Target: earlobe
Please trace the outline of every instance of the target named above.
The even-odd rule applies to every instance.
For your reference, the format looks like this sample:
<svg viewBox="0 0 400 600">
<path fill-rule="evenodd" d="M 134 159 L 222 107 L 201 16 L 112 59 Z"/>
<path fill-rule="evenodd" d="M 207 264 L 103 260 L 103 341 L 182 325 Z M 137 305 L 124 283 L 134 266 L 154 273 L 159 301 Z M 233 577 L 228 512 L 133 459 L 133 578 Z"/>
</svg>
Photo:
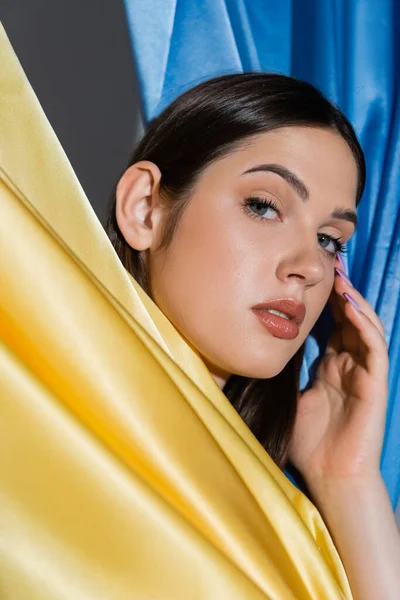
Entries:
<svg viewBox="0 0 400 600">
<path fill-rule="evenodd" d="M 116 217 L 119 228 L 123 236 L 130 246 L 137 250 L 145 250 L 151 247 L 157 234 L 156 229 L 158 223 L 159 201 L 159 185 L 161 174 L 157 166 L 149 161 L 140 161 L 127 169 L 118 183 L 116 193 Z"/>
</svg>

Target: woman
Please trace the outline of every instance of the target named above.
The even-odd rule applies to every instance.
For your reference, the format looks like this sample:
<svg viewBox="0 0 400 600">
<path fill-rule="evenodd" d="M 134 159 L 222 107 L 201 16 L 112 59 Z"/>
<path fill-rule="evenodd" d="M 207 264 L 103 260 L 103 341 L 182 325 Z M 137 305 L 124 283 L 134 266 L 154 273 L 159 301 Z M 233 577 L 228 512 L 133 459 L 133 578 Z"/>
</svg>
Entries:
<svg viewBox="0 0 400 600">
<path fill-rule="evenodd" d="M 1 475 L 1 578 L 3 598 L 339 598 L 352 598 L 347 577 L 328 531 L 312 503 L 288 481 L 280 469 L 290 460 L 302 473 L 311 496 L 326 521 L 341 556 L 355 599 L 396 598 L 399 540 L 392 512 L 378 469 L 385 411 L 387 356 L 381 324 L 371 308 L 338 269 L 337 254 L 354 231 L 356 207 L 365 181 L 362 152 L 347 120 L 310 86 L 284 77 L 252 74 L 215 79 L 187 92 L 153 122 L 119 184 L 108 227 L 125 272 L 85 200 L 3 34 L 0 46 L 2 66 L 1 101 L 2 128 L 1 197 L 6 219 L 1 221 L 0 238 L 8 253 L 0 268 L 6 292 L 1 300 L 3 420 Z M 330 297 L 337 325 L 314 385 L 298 398 L 298 372 L 304 340 Z"/>
<path fill-rule="evenodd" d="M 122 177 L 117 190 L 117 203 L 111 206 L 108 229 L 116 250 L 124 265 L 188 341 L 198 350 L 213 376 L 278 464 L 284 466 L 295 417 L 298 373 L 305 339 L 326 304 L 333 285 L 335 261 L 354 231 L 357 219 L 355 208 L 361 197 L 365 179 L 365 165 L 362 151 L 351 127 L 344 117 L 311 86 L 283 76 L 252 73 L 227 76 L 208 81 L 184 94 L 153 122 L 136 151 L 131 166 Z M 282 305 L 269 308 L 288 312 L 291 322 L 266 312 L 265 302 L 281 299 Z M 305 252 L 307 229 L 298 217 L 310 221 L 312 252 Z M 284 200 L 294 204 L 290 218 L 284 214 Z M 269 336 L 255 318 L 255 314 L 270 332 Z M 342 286 L 338 291 L 349 295 L 350 289 Z M 338 268 L 338 285 L 344 271 Z M 337 307 L 342 314 L 345 299 Z M 282 221 L 289 225 L 277 226 Z"/>
<path fill-rule="evenodd" d="M 356 208 L 365 184 L 364 156 L 352 128 L 344 116 L 311 85 L 278 75 L 252 73 L 219 77 L 193 88 L 174 101 L 152 124 L 134 154 L 131 167 L 121 177 L 107 223 L 110 236 L 122 262 L 166 316 L 200 354 L 214 379 L 278 465 L 284 467 L 289 459 L 301 471 L 311 495 L 325 518 L 345 564 L 356 599 L 397 597 L 400 585 L 394 566 L 399 564 L 399 539 L 379 473 L 379 460 L 384 430 L 388 359 L 383 327 L 372 308 L 351 285 L 340 257 L 357 224 Z M 299 370 L 304 342 L 329 298 L 337 323 L 313 386 L 297 400 Z M 375 515 L 376 525 L 371 527 L 370 516 Z"/>
</svg>

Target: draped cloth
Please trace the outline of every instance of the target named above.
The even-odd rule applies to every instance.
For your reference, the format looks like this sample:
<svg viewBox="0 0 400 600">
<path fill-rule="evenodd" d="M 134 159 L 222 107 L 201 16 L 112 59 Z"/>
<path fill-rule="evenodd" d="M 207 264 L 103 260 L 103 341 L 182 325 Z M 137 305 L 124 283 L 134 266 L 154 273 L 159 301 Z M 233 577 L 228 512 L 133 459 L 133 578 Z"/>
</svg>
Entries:
<svg viewBox="0 0 400 600">
<path fill-rule="evenodd" d="M 2 28 L 0 32 L 0 337 L 0 595 L 3 600 L 175 599 L 318 600 L 352 599 L 347 579 L 336 549 L 316 507 L 283 474 L 248 429 L 209 374 L 203 362 L 124 269 L 83 192 L 23 72 Z"/>
<path fill-rule="evenodd" d="M 197 2 L 186 0 L 124 0 L 135 65 L 141 92 L 144 120 L 150 120 L 177 96 L 188 88 L 211 77 L 231 72 L 266 71 L 283 73 L 313 83 L 342 109 L 355 128 L 366 156 L 368 177 L 363 199 L 358 209 L 359 226 L 349 243 L 345 259 L 350 277 L 354 285 L 372 305 L 384 325 L 390 360 L 387 422 L 381 461 L 381 471 L 395 508 L 400 495 L 400 2 L 395 0 L 204 0 Z M 314 375 L 333 322 L 324 311 L 312 333 L 307 337 L 300 383 L 303 390 Z"/>
</svg>

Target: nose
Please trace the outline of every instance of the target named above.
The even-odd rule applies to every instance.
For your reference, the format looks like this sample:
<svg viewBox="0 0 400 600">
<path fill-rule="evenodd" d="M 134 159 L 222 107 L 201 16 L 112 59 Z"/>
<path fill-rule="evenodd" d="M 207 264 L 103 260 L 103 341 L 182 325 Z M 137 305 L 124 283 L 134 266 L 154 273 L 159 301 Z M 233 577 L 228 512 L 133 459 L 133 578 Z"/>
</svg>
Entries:
<svg viewBox="0 0 400 600">
<path fill-rule="evenodd" d="M 321 252 L 324 252 L 318 245 L 318 241 L 314 238 L 308 241 L 304 235 L 301 240 L 296 240 L 296 244 L 288 248 L 286 253 L 281 258 L 277 267 L 277 277 L 283 281 L 291 279 L 297 279 L 302 283 L 304 287 L 311 287 L 322 281 L 326 273 L 326 269 Z"/>
</svg>

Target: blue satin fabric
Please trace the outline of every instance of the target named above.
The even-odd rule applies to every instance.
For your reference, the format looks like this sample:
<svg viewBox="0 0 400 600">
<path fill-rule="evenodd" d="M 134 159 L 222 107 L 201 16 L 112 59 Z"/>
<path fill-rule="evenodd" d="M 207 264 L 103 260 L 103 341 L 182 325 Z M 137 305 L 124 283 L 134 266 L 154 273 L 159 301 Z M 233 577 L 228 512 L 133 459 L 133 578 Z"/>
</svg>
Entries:
<svg viewBox="0 0 400 600">
<path fill-rule="evenodd" d="M 394 0 L 222 0 L 125 0 L 127 18 L 142 97 L 144 117 L 147 122 L 180 93 L 202 80 L 225 73 L 259 70 L 285 73 L 309 81 L 317 86 L 344 111 L 355 127 L 367 157 L 368 182 L 359 211 L 360 228 L 351 241 L 345 259 L 352 282 L 374 307 L 384 324 L 390 353 L 389 398 L 387 426 L 381 468 L 394 506 L 397 502 L 400 490 L 400 2 Z M 309 380 L 330 326 L 329 315 L 323 314 L 308 340 L 301 380 L 302 388 Z"/>
</svg>

